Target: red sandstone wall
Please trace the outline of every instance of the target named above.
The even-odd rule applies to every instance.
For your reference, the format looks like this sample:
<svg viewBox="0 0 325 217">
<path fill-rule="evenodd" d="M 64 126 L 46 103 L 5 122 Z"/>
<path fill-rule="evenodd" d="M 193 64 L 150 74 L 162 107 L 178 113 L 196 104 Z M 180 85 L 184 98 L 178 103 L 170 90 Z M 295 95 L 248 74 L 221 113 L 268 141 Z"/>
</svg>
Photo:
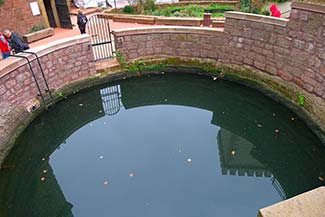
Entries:
<svg viewBox="0 0 325 217">
<path fill-rule="evenodd" d="M 2 31 L 6 29 L 9 29 L 20 34 L 25 34 L 29 32 L 32 27 L 36 25 L 40 25 L 45 26 L 45 23 L 43 18 L 42 15 L 34 16 L 32 14 L 29 3 L 31 2 L 35 2 L 37 0 L 5 0 L 5 4 L 1 6 L 0 7 L 0 31 Z"/>
<path fill-rule="evenodd" d="M 223 36 L 222 32 L 218 32 L 216 31 L 205 34 L 191 33 L 187 33 L 183 30 L 184 31 L 168 32 L 161 32 L 137 35 L 125 36 L 122 43 L 117 42 L 116 47 L 119 51 L 125 55 L 127 59 L 131 60 L 132 59 L 143 58 L 155 56 L 166 56 L 189 57 L 209 58 L 218 59 L 220 56 L 224 47 L 225 39 Z M 117 41 L 120 39 L 116 39 Z"/>
<path fill-rule="evenodd" d="M 290 20 L 274 18 L 250 14 L 238 13 L 229 13 L 226 19 L 224 32 L 222 33 L 213 30 L 176 27 L 178 28 L 157 28 L 132 31 L 115 31 L 115 38 L 116 48 L 126 56 L 127 60 L 133 60 L 139 58 L 162 57 L 160 56 L 175 57 L 204 58 L 209 58 L 226 64 L 245 65 L 262 71 L 299 86 L 310 93 L 325 99 L 325 7 L 316 7 L 295 3 L 293 7 Z"/>
<path fill-rule="evenodd" d="M 282 79 L 296 84 L 307 91 L 325 99 L 325 13 L 317 13 L 296 8 L 292 9 L 290 20 L 285 27 L 261 22 L 256 22 L 248 20 L 242 20 L 231 18 L 227 19 L 225 31 L 228 42 L 226 52 L 223 61 L 241 65 L 244 64 L 282 78 Z"/>
<path fill-rule="evenodd" d="M 90 44 L 90 40 L 83 36 L 77 36 L 78 39 L 69 39 L 70 41 L 67 45 L 56 49 L 56 47 L 61 44 L 58 42 L 52 46 L 50 44 L 48 49 L 55 49 L 41 56 L 41 61 L 45 75 L 48 81 L 50 88 L 55 90 L 62 87 L 67 84 L 86 78 L 96 73 L 95 65 L 92 50 L 89 48 Z M 13 57 L 8 58 L 0 63 L 3 64 L 13 65 L 18 64 L 19 66 L 8 72 L 4 68 L 0 73 L 0 102 L 7 102 L 11 105 L 23 105 L 30 100 L 36 97 L 38 92 L 34 81 L 26 61 L 22 60 L 16 63 L 12 62 L 18 60 Z M 40 78 L 41 76 L 39 67 L 34 60 L 32 63 L 35 74 L 37 74 L 41 83 L 41 90 L 45 89 L 44 83 Z M 42 54 L 42 51 L 37 52 Z"/>
</svg>

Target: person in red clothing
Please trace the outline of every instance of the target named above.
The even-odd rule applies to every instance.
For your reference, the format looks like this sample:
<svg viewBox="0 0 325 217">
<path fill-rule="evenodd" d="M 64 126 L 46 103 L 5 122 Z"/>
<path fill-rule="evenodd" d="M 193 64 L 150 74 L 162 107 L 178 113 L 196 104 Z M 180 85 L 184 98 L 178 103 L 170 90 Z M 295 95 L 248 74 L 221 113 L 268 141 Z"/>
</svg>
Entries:
<svg viewBox="0 0 325 217">
<path fill-rule="evenodd" d="M 3 34 L 1 32 L 0 35 L 0 50 L 2 54 L 2 59 L 8 58 L 10 55 L 10 49 L 9 44 L 7 40 Z"/>
<path fill-rule="evenodd" d="M 278 9 L 276 5 L 277 4 L 273 4 L 270 6 L 271 16 L 276 17 L 281 17 L 281 13 Z"/>
</svg>

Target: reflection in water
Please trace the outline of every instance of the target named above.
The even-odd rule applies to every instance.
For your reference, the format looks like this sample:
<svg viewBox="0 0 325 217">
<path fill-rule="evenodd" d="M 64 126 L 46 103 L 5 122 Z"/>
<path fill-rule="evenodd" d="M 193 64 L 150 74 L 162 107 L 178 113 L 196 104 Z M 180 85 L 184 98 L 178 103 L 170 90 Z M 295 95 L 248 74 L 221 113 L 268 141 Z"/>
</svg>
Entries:
<svg viewBox="0 0 325 217">
<path fill-rule="evenodd" d="M 101 216 L 110 214 L 114 216 L 239 216 L 254 216 L 259 208 L 317 187 L 323 184 L 317 177 L 324 176 L 325 154 L 324 147 L 296 116 L 283 107 L 260 94 L 250 89 L 224 81 L 213 81 L 204 77 L 189 75 L 164 75 L 131 79 L 114 84 L 81 92 L 61 102 L 35 120 L 18 139 L 17 144 L 7 159 L 0 174 L 0 216 Z"/>
<path fill-rule="evenodd" d="M 121 92 L 120 85 L 115 85 L 113 86 L 108 87 L 101 89 L 100 88 L 101 99 L 102 97 L 103 108 L 106 115 L 114 115 L 119 112 L 121 105 Z"/>
<path fill-rule="evenodd" d="M 241 137 L 236 135 L 225 129 L 220 129 L 218 136 L 219 152 L 220 160 L 220 164 L 222 171 L 222 175 L 254 176 L 255 177 L 271 177 L 272 184 L 282 199 L 287 199 L 284 191 L 280 184 L 277 180 L 267 168 L 266 166 L 261 163 L 250 154 L 255 145 Z"/>
</svg>

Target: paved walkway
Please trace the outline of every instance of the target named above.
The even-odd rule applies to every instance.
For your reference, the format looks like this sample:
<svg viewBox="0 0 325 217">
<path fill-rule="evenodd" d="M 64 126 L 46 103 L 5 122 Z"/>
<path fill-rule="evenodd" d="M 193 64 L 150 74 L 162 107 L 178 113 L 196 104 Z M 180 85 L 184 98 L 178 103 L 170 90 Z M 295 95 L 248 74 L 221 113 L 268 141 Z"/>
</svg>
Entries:
<svg viewBox="0 0 325 217">
<path fill-rule="evenodd" d="M 65 38 L 75 36 L 80 34 L 79 30 L 76 24 L 76 16 L 73 16 L 72 14 L 71 19 L 73 26 L 73 30 L 69 29 L 55 28 L 54 31 L 54 35 L 50 37 L 34 42 L 30 44 L 30 47 L 33 47 L 48 44 L 49 42 Z M 138 27 L 150 26 L 152 25 L 140 24 L 130 23 L 114 22 L 111 20 L 109 21 L 111 30 L 114 30 L 127 28 Z"/>
</svg>

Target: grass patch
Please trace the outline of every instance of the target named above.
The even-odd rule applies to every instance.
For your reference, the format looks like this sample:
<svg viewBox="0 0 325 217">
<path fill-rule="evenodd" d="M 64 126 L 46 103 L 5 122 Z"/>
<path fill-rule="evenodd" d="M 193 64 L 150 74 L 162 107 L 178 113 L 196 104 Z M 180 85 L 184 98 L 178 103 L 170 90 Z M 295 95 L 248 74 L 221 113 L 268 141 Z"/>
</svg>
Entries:
<svg viewBox="0 0 325 217">
<path fill-rule="evenodd" d="M 150 10 L 145 10 L 141 13 L 137 13 L 135 9 L 131 9 L 129 8 L 134 6 L 127 6 L 123 9 L 123 13 L 134 14 L 152 15 L 156 16 L 177 17 L 197 17 L 202 18 L 204 13 L 211 13 L 213 18 L 214 17 L 224 17 L 224 13 L 227 11 L 233 11 L 234 7 L 233 6 L 225 5 L 220 5 L 213 3 L 214 4 L 206 5 L 200 5 L 192 4 L 185 6 L 171 6 L 163 8 L 161 7 L 155 7 L 154 9 Z"/>
</svg>

